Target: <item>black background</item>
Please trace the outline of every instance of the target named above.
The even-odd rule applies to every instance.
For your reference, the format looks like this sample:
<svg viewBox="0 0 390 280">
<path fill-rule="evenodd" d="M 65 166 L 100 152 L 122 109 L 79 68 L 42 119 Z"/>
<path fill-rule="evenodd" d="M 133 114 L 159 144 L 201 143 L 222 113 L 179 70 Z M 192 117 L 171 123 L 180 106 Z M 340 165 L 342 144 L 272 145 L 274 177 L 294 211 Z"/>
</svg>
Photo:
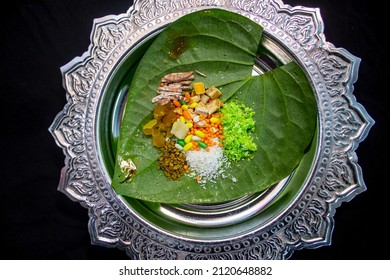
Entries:
<svg viewBox="0 0 390 280">
<path fill-rule="evenodd" d="M 117 248 L 111 249 L 91 244 L 87 228 L 88 218 L 87 210 L 57 191 L 60 171 L 64 163 L 64 156 L 48 131 L 48 127 L 66 103 L 65 92 L 62 86 L 61 67 L 88 49 L 93 19 L 112 14 L 120 14 L 126 12 L 133 2 L 126 0 L 35 0 L 15 0 L 2 8 L 0 56 L 0 92 L 1 96 L 0 119 L 1 162 L 0 175 L 0 223 L 1 259 L 127 259 L 125 253 Z M 389 204 L 389 174 L 387 170 L 388 148 L 386 144 L 385 128 L 388 120 L 389 66 L 388 54 L 385 49 L 386 20 L 384 8 L 374 1 L 332 0 L 286 0 L 285 3 L 294 6 L 319 7 L 325 24 L 325 38 L 337 47 L 342 47 L 362 59 L 359 71 L 359 78 L 355 85 L 354 95 L 376 122 L 368 136 L 359 146 L 357 151 L 367 190 L 347 203 L 343 203 L 336 211 L 332 245 L 314 249 L 297 250 L 291 259 L 386 259 L 389 248 L 388 224 Z"/>
</svg>

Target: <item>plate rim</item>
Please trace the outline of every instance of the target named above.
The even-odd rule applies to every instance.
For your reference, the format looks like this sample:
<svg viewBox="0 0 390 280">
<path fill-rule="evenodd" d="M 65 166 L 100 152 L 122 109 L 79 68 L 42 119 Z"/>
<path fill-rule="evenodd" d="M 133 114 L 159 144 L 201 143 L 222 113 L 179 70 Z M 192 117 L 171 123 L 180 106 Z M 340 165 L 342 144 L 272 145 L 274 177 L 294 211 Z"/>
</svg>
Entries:
<svg viewBox="0 0 390 280">
<path fill-rule="evenodd" d="M 75 58 L 61 68 L 67 100 L 63 110 L 58 113 L 49 129 L 58 146 L 62 148 L 65 156 L 65 165 L 62 170 L 58 190 L 88 209 L 90 219 L 88 225 L 92 243 L 122 249 L 133 259 L 287 259 L 297 249 L 318 247 L 331 244 L 335 210 L 344 202 L 348 202 L 366 189 L 356 153 L 359 143 L 366 138 L 374 121 L 353 95 L 354 84 L 357 80 L 360 59 L 342 48 L 337 48 L 325 39 L 323 22 L 318 8 L 292 7 L 277 0 L 254 1 L 250 0 L 225 1 L 221 0 L 181 2 L 181 6 L 174 5 L 176 1 L 164 1 L 165 5 L 159 6 L 152 0 L 136 0 L 125 14 L 107 16 L 94 20 L 90 46 L 82 56 Z M 190 12 L 210 8 L 220 8 L 239 13 L 258 23 L 282 42 L 286 48 L 293 52 L 309 75 L 315 89 L 319 111 L 321 155 L 318 155 L 314 174 L 293 207 L 282 215 L 265 230 L 254 231 L 228 242 L 200 242 L 178 238 L 162 232 L 151 224 L 147 224 L 118 198 L 106 180 L 106 175 L 100 166 L 99 154 L 96 148 L 96 113 L 101 95 L 116 66 L 126 52 L 154 30 Z"/>
</svg>

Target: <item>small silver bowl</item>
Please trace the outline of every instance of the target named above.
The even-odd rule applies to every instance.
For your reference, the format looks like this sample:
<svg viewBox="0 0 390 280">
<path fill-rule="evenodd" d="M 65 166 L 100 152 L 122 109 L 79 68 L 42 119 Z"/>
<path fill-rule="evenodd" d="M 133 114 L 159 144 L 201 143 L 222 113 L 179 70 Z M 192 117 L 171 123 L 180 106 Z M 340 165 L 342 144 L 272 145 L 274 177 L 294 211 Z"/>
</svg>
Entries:
<svg viewBox="0 0 390 280">
<path fill-rule="evenodd" d="M 124 249 L 131 259 L 284 259 L 289 258 L 295 249 L 314 248 L 330 244 L 334 221 L 335 209 L 343 202 L 348 201 L 366 189 L 355 151 L 358 145 L 367 135 L 374 122 L 361 105 L 357 103 L 353 93 L 353 85 L 357 79 L 360 60 L 344 49 L 335 47 L 324 39 L 322 20 L 318 9 L 288 6 L 277 0 L 254 0 L 164 1 L 138 0 L 126 13 L 115 16 L 107 16 L 94 21 L 90 47 L 81 57 L 77 57 L 61 68 L 67 99 L 64 109 L 58 114 L 49 130 L 65 154 L 65 165 L 61 173 L 59 190 L 89 210 L 89 230 L 93 244 Z M 241 14 L 263 26 L 265 35 L 262 44 L 269 54 L 258 59 L 253 71 L 261 74 L 274 64 L 283 64 L 293 60 L 297 61 L 306 72 L 316 95 L 318 114 L 317 130 L 314 140 L 297 169 L 289 176 L 266 191 L 221 204 L 197 205 L 166 205 L 117 196 L 110 184 L 113 172 L 115 153 L 127 91 L 137 62 L 156 36 L 169 24 L 184 15 L 196 11 L 210 8 L 219 8 Z"/>
</svg>

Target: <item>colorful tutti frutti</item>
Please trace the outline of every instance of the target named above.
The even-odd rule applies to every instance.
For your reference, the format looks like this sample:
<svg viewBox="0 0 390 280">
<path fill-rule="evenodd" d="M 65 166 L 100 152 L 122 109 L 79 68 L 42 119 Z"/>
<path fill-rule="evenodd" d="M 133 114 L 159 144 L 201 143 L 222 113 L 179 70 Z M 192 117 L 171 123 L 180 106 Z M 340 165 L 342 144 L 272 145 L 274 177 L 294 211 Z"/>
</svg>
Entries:
<svg viewBox="0 0 390 280">
<path fill-rule="evenodd" d="M 185 173 L 194 178 L 200 183 L 205 183 L 213 180 L 223 173 L 222 169 L 228 166 L 228 160 L 223 153 L 224 137 L 224 132 L 221 109 L 224 105 L 219 98 L 222 94 L 220 90 L 212 85 L 208 87 L 202 82 L 193 82 L 195 73 L 189 72 L 171 73 L 163 77 L 157 91 L 157 96 L 153 98 L 152 102 L 157 104 L 153 111 L 154 118 L 144 125 L 143 129 L 144 135 L 152 135 L 153 145 L 159 148 L 162 154 L 159 160 L 159 167 L 169 179 L 178 179 Z M 232 133 L 228 132 L 230 139 L 232 139 Z M 247 109 L 239 107 L 245 111 Z M 231 116 L 227 122 L 231 121 Z M 230 140 L 229 145 L 233 145 Z"/>
</svg>

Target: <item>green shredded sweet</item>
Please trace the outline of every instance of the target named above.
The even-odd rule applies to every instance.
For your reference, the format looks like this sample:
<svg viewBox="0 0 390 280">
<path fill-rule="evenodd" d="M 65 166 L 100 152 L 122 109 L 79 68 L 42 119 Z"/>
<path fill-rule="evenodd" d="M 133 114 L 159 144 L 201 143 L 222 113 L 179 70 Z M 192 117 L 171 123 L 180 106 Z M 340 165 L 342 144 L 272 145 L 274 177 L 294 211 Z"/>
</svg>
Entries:
<svg viewBox="0 0 390 280">
<path fill-rule="evenodd" d="M 251 134 L 255 129 L 255 122 L 253 118 L 255 111 L 242 103 L 235 101 L 226 102 L 220 111 L 223 115 L 221 119 L 223 127 L 223 133 L 224 137 L 223 141 L 224 153 L 227 156 L 228 160 L 236 162 L 247 157 L 249 159 L 253 157 L 253 152 L 257 150 L 257 147 Z"/>
</svg>

